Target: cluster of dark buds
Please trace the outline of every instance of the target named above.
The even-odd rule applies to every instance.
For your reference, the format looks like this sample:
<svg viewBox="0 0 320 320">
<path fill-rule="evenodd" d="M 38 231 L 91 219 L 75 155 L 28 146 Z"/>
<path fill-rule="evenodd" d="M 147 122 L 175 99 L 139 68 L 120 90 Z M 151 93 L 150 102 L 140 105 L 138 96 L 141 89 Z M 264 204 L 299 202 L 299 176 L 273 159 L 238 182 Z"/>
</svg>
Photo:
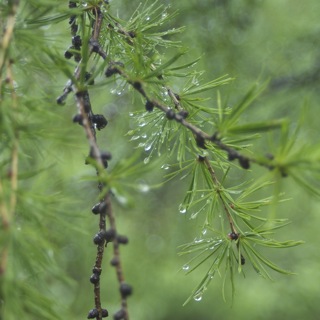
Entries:
<svg viewBox="0 0 320 320">
<path fill-rule="evenodd" d="M 91 309 L 88 314 L 87 319 L 93 319 L 98 317 L 99 315 L 99 311 L 96 309 Z M 108 313 L 107 309 L 101 309 L 101 314 L 102 318 L 108 317 Z"/>
</svg>

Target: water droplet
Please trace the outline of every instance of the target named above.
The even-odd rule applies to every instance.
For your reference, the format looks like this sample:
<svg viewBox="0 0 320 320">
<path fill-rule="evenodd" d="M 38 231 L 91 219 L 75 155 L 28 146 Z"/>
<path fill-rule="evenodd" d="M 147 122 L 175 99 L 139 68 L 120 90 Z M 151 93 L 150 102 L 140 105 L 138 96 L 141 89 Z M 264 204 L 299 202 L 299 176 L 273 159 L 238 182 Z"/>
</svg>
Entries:
<svg viewBox="0 0 320 320">
<path fill-rule="evenodd" d="M 162 168 L 160 169 L 167 170 L 171 167 L 170 166 L 169 164 L 163 164 L 161 167 Z"/>
<path fill-rule="evenodd" d="M 147 123 L 146 123 L 144 119 L 140 119 L 138 125 L 139 127 L 143 127 L 146 126 Z"/>
<path fill-rule="evenodd" d="M 183 214 L 185 214 L 187 211 L 186 206 L 184 204 L 180 204 L 179 207 L 179 212 Z"/>
<path fill-rule="evenodd" d="M 149 185 L 141 183 L 141 184 L 138 185 L 138 187 L 140 191 L 145 193 L 149 191 L 150 189 Z"/>
<path fill-rule="evenodd" d="M 152 147 L 153 143 L 153 142 L 150 143 L 145 145 L 144 149 L 147 153 L 148 150 L 149 152 Z"/>
<path fill-rule="evenodd" d="M 141 148 L 145 146 L 145 143 L 142 143 L 142 142 L 138 144 L 138 148 Z"/>
<path fill-rule="evenodd" d="M 132 141 L 137 140 L 141 137 L 139 136 L 131 136 L 133 137 L 129 140 Z"/>
<path fill-rule="evenodd" d="M 144 164 L 148 164 L 150 161 L 150 157 L 146 157 L 144 160 Z"/>
<path fill-rule="evenodd" d="M 147 134 L 145 133 L 141 135 L 141 138 L 145 138 L 143 139 L 147 138 Z"/>
<path fill-rule="evenodd" d="M 193 296 L 193 298 L 196 302 L 197 300 L 197 302 L 202 300 L 202 297 L 203 293 L 201 292 L 198 293 Z"/>
<path fill-rule="evenodd" d="M 166 18 L 168 15 L 166 12 L 162 14 L 162 18 Z"/>
<path fill-rule="evenodd" d="M 149 15 L 147 18 L 146 16 L 146 21 L 149 21 L 150 19 Z"/>
<path fill-rule="evenodd" d="M 207 233 L 207 229 L 205 228 L 204 228 L 201 233 L 203 234 L 201 235 L 205 235 Z"/>
<path fill-rule="evenodd" d="M 130 112 L 129 115 L 131 117 L 135 116 L 134 115 L 134 113 Z"/>
<path fill-rule="evenodd" d="M 115 93 L 119 96 L 122 95 L 123 91 L 121 90 L 120 90 Z"/>
<path fill-rule="evenodd" d="M 117 90 L 113 88 L 113 89 L 110 90 L 111 95 L 112 94 L 114 94 L 118 91 Z"/>
<path fill-rule="evenodd" d="M 197 243 L 201 243 L 205 240 L 200 238 L 195 238 L 194 241 L 194 243 L 199 244 Z"/>
<path fill-rule="evenodd" d="M 182 266 L 182 270 L 184 271 L 188 271 L 190 268 L 190 266 L 186 264 Z"/>
</svg>

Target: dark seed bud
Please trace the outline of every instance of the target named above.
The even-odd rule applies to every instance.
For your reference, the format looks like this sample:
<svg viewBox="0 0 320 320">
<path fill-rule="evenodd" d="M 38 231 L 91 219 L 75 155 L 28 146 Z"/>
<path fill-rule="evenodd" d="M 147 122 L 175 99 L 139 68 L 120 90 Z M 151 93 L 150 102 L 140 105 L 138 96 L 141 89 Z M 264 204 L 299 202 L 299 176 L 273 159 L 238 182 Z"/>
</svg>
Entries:
<svg viewBox="0 0 320 320">
<path fill-rule="evenodd" d="M 120 244 L 127 244 L 129 241 L 128 237 L 122 235 L 118 235 L 117 238 L 117 242 Z"/>
<path fill-rule="evenodd" d="M 99 314 L 98 310 L 96 309 L 91 309 L 88 314 L 87 319 L 92 319 L 96 318 Z"/>
<path fill-rule="evenodd" d="M 100 46 L 98 41 L 94 40 L 93 40 L 91 41 L 90 42 L 90 43 L 92 47 L 92 51 L 96 53 L 99 53 L 100 51 Z"/>
<path fill-rule="evenodd" d="M 244 169 L 249 169 L 250 167 L 250 162 L 248 158 L 241 156 L 239 158 L 239 162 L 240 166 Z"/>
<path fill-rule="evenodd" d="M 100 114 L 96 114 L 92 116 L 92 122 L 95 123 L 96 126 L 98 130 L 100 130 L 104 128 L 108 123 L 108 122 L 104 116 Z"/>
<path fill-rule="evenodd" d="M 59 96 L 56 100 L 57 104 L 62 105 L 64 105 L 65 101 L 65 97 L 63 96 Z"/>
<path fill-rule="evenodd" d="M 93 209 L 91 209 L 93 214 L 99 214 L 100 212 L 100 203 L 95 204 L 92 208 Z"/>
<path fill-rule="evenodd" d="M 74 60 L 77 62 L 80 62 L 81 58 L 81 55 L 78 53 L 77 52 L 74 56 Z"/>
<path fill-rule="evenodd" d="M 141 82 L 137 81 L 136 80 L 133 84 L 133 87 L 137 90 L 141 90 L 142 89 L 142 85 Z"/>
<path fill-rule="evenodd" d="M 245 263 L 245 259 L 241 253 L 241 265 L 244 265 Z"/>
<path fill-rule="evenodd" d="M 76 8 L 77 6 L 76 2 L 69 1 L 69 8 Z"/>
<path fill-rule="evenodd" d="M 239 236 L 237 233 L 233 232 L 232 232 L 228 234 L 228 237 L 232 240 L 236 240 L 240 237 Z"/>
<path fill-rule="evenodd" d="M 75 22 L 71 24 L 71 33 L 72 35 L 76 35 L 76 34 L 78 30 L 78 26 Z"/>
<path fill-rule="evenodd" d="M 93 85 L 94 83 L 94 79 L 90 77 L 92 77 L 92 74 L 88 72 L 86 72 L 85 77 L 85 81 L 88 82 L 88 85 Z"/>
<path fill-rule="evenodd" d="M 77 36 L 72 37 L 72 45 L 77 49 L 79 49 L 81 47 L 82 43 L 81 37 L 79 35 L 75 35 Z"/>
<path fill-rule="evenodd" d="M 73 123 L 78 123 L 80 125 L 84 124 L 83 123 L 83 119 L 81 114 L 77 114 L 73 117 L 72 121 L 73 119 Z"/>
<path fill-rule="evenodd" d="M 121 309 L 115 313 L 113 317 L 114 320 L 121 320 L 125 318 L 125 314 L 126 315 L 124 310 L 122 309 Z"/>
<path fill-rule="evenodd" d="M 128 33 L 131 38 L 135 38 L 136 37 L 136 33 L 133 31 L 129 31 Z"/>
<path fill-rule="evenodd" d="M 73 53 L 68 50 L 66 50 L 64 54 L 64 57 L 67 59 L 71 59 L 73 55 Z"/>
<path fill-rule="evenodd" d="M 107 309 L 103 309 L 101 310 L 102 312 L 102 318 L 108 317 L 108 313 Z"/>
<path fill-rule="evenodd" d="M 166 116 L 168 120 L 173 120 L 175 117 L 175 112 L 171 109 L 170 109 L 166 112 Z"/>
<path fill-rule="evenodd" d="M 102 269 L 97 267 L 93 267 L 92 272 L 95 274 L 100 275 L 102 271 Z"/>
<path fill-rule="evenodd" d="M 97 233 L 94 237 L 93 240 L 94 244 L 99 245 L 100 245 L 104 244 L 105 240 L 105 237 L 104 232 L 100 231 L 102 232 Z"/>
<path fill-rule="evenodd" d="M 231 161 L 235 160 L 238 156 L 238 153 L 234 150 L 228 150 L 228 160 Z"/>
<path fill-rule="evenodd" d="M 131 295 L 132 293 L 132 288 L 129 284 L 123 283 L 121 283 L 120 287 L 120 291 L 122 298 L 125 298 Z"/>
<path fill-rule="evenodd" d="M 116 231 L 114 229 L 110 229 L 105 232 L 105 236 L 106 242 L 110 242 L 113 241 L 116 235 Z"/>
<path fill-rule="evenodd" d="M 203 162 L 205 159 L 205 157 L 200 155 L 198 157 L 198 161 Z"/>
<path fill-rule="evenodd" d="M 145 105 L 146 111 L 151 112 L 152 112 L 154 108 L 154 104 L 149 100 L 148 99 Z"/>
<path fill-rule="evenodd" d="M 99 282 L 100 278 L 98 274 L 92 274 L 90 278 L 90 282 L 93 284 L 97 284 Z"/>
<path fill-rule="evenodd" d="M 203 149 L 207 149 L 207 147 L 205 145 L 205 140 L 202 136 L 198 134 L 196 137 L 196 143 L 198 147 Z"/>
<path fill-rule="evenodd" d="M 112 158 L 112 154 L 110 152 L 104 151 L 106 152 L 101 152 L 101 158 L 104 160 L 111 160 Z"/>
<path fill-rule="evenodd" d="M 113 257 L 110 262 L 111 265 L 115 267 L 119 265 L 119 261 L 118 257 Z"/>
<path fill-rule="evenodd" d="M 189 116 L 189 112 L 185 110 L 181 110 L 178 114 L 184 119 L 185 119 Z"/>
</svg>

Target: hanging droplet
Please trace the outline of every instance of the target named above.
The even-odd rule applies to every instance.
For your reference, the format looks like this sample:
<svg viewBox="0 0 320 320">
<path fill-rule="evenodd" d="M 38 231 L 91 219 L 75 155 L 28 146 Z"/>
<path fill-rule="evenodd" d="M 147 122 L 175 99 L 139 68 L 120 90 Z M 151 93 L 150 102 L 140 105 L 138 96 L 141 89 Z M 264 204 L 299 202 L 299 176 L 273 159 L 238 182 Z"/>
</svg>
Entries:
<svg viewBox="0 0 320 320">
<path fill-rule="evenodd" d="M 197 302 L 202 300 L 202 296 L 203 294 L 204 293 L 200 292 L 196 294 L 195 294 L 193 298 L 196 302 L 197 300 Z"/>
<path fill-rule="evenodd" d="M 138 187 L 140 191 L 145 193 L 149 191 L 150 189 L 149 185 L 142 183 L 138 185 Z"/>
<path fill-rule="evenodd" d="M 161 167 L 162 168 L 160 169 L 167 170 L 171 167 L 170 166 L 169 164 L 163 164 Z"/>
<path fill-rule="evenodd" d="M 137 140 L 141 137 L 139 136 L 132 136 L 130 140 L 131 141 Z"/>
<path fill-rule="evenodd" d="M 149 152 L 152 147 L 153 143 L 153 142 L 150 143 L 145 145 L 144 149 L 147 153 L 148 150 Z"/>
<path fill-rule="evenodd" d="M 185 214 L 187 211 L 187 209 L 185 205 L 184 204 L 180 204 L 179 207 L 179 212 L 183 214 Z"/>
<path fill-rule="evenodd" d="M 201 233 L 203 234 L 201 235 L 205 235 L 207 233 L 207 229 L 205 228 L 204 228 Z"/>
<path fill-rule="evenodd" d="M 190 266 L 186 264 L 182 266 L 182 270 L 184 271 L 188 271 L 190 268 Z"/>
<path fill-rule="evenodd" d="M 144 164 L 148 164 L 150 161 L 150 157 L 146 157 L 144 160 Z"/>
</svg>

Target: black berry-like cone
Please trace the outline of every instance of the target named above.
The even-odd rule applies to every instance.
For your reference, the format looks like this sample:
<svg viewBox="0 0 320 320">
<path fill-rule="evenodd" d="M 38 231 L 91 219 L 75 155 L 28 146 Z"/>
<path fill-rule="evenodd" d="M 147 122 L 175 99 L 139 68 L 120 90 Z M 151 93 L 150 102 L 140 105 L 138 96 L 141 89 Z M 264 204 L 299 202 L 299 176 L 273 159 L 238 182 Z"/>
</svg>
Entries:
<svg viewBox="0 0 320 320">
<path fill-rule="evenodd" d="M 74 123 L 78 123 L 80 125 L 84 124 L 83 123 L 83 119 L 81 114 L 77 114 L 72 118 L 74 119 L 72 119 Z"/>
<path fill-rule="evenodd" d="M 86 72 L 85 77 L 85 81 L 88 82 L 88 85 L 93 85 L 94 83 L 94 79 L 90 77 L 92 77 L 92 74 L 88 72 Z"/>
<path fill-rule="evenodd" d="M 205 145 L 205 140 L 202 136 L 198 135 L 196 137 L 196 142 L 198 147 L 203 149 L 207 149 L 207 147 Z"/>
<path fill-rule="evenodd" d="M 236 159 L 238 155 L 236 151 L 232 150 L 229 150 L 228 153 L 228 160 L 231 161 L 235 160 Z"/>
<path fill-rule="evenodd" d="M 178 114 L 184 119 L 185 119 L 189 116 L 189 112 L 185 110 L 181 110 Z"/>
<path fill-rule="evenodd" d="M 88 314 L 87 319 L 92 319 L 96 318 L 99 314 L 97 309 L 91 309 Z"/>
<path fill-rule="evenodd" d="M 90 278 L 90 282 L 93 284 L 94 284 L 98 283 L 100 278 L 98 274 L 92 274 Z"/>
<path fill-rule="evenodd" d="M 127 244 L 129 241 L 128 237 L 122 235 L 118 235 L 117 238 L 118 243 L 121 244 Z"/>
<path fill-rule="evenodd" d="M 232 232 L 228 234 L 228 237 L 232 240 L 237 240 L 239 237 L 240 236 L 236 233 Z"/>
<path fill-rule="evenodd" d="M 92 122 L 96 124 L 97 129 L 100 130 L 104 128 L 108 123 L 107 119 L 104 116 L 100 114 L 96 114 L 92 116 Z"/>
<path fill-rule="evenodd" d="M 93 214 L 99 214 L 100 212 L 100 203 L 95 204 L 92 208 L 93 209 L 91 209 Z"/>
<path fill-rule="evenodd" d="M 102 312 L 102 318 L 108 317 L 108 313 L 107 309 L 103 309 L 101 310 Z"/>
<path fill-rule="evenodd" d="M 93 240 L 94 244 L 98 245 L 102 245 L 105 241 L 105 236 L 104 232 L 100 231 L 102 232 L 97 233 L 94 237 Z"/>
<path fill-rule="evenodd" d="M 133 290 L 132 291 L 132 287 L 128 284 L 124 283 L 121 283 L 120 288 L 120 292 L 122 297 L 125 298 L 131 295 Z"/>
<path fill-rule="evenodd" d="M 249 169 L 250 167 L 250 162 L 248 158 L 243 157 L 239 157 L 239 162 L 240 166 L 244 169 Z"/>
<path fill-rule="evenodd" d="M 166 116 L 168 120 L 173 120 L 175 117 L 175 112 L 171 109 L 170 109 L 166 112 Z"/>
<path fill-rule="evenodd" d="M 119 265 L 119 258 L 117 257 L 113 257 L 110 262 L 111 265 L 115 267 Z"/>
<path fill-rule="evenodd" d="M 106 231 L 105 234 L 105 238 L 107 242 L 109 242 L 113 241 L 116 235 L 116 231 L 114 229 L 110 229 Z"/>
<path fill-rule="evenodd" d="M 66 52 L 65 50 L 64 57 L 67 59 L 71 59 L 73 55 L 73 53 L 68 50 Z"/>
<path fill-rule="evenodd" d="M 146 111 L 151 112 L 152 112 L 154 108 L 154 104 L 150 101 L 148 100 L 145 105 Z"/>
<path fill-rule="evenodd" d="M 92 271 L 94 275 L 95 274 L 100 275 L 102 271 L 102 269 L 101 268 L 93 267 Z"/>
<path fill-rule="evenodd" d="M 72 45 L 77 49 L 79 49 L 81 47 L 82 43 L 81 37 L 78 35 L 77 35 L 73 37 L 72 40 Z"/>
</svg>

